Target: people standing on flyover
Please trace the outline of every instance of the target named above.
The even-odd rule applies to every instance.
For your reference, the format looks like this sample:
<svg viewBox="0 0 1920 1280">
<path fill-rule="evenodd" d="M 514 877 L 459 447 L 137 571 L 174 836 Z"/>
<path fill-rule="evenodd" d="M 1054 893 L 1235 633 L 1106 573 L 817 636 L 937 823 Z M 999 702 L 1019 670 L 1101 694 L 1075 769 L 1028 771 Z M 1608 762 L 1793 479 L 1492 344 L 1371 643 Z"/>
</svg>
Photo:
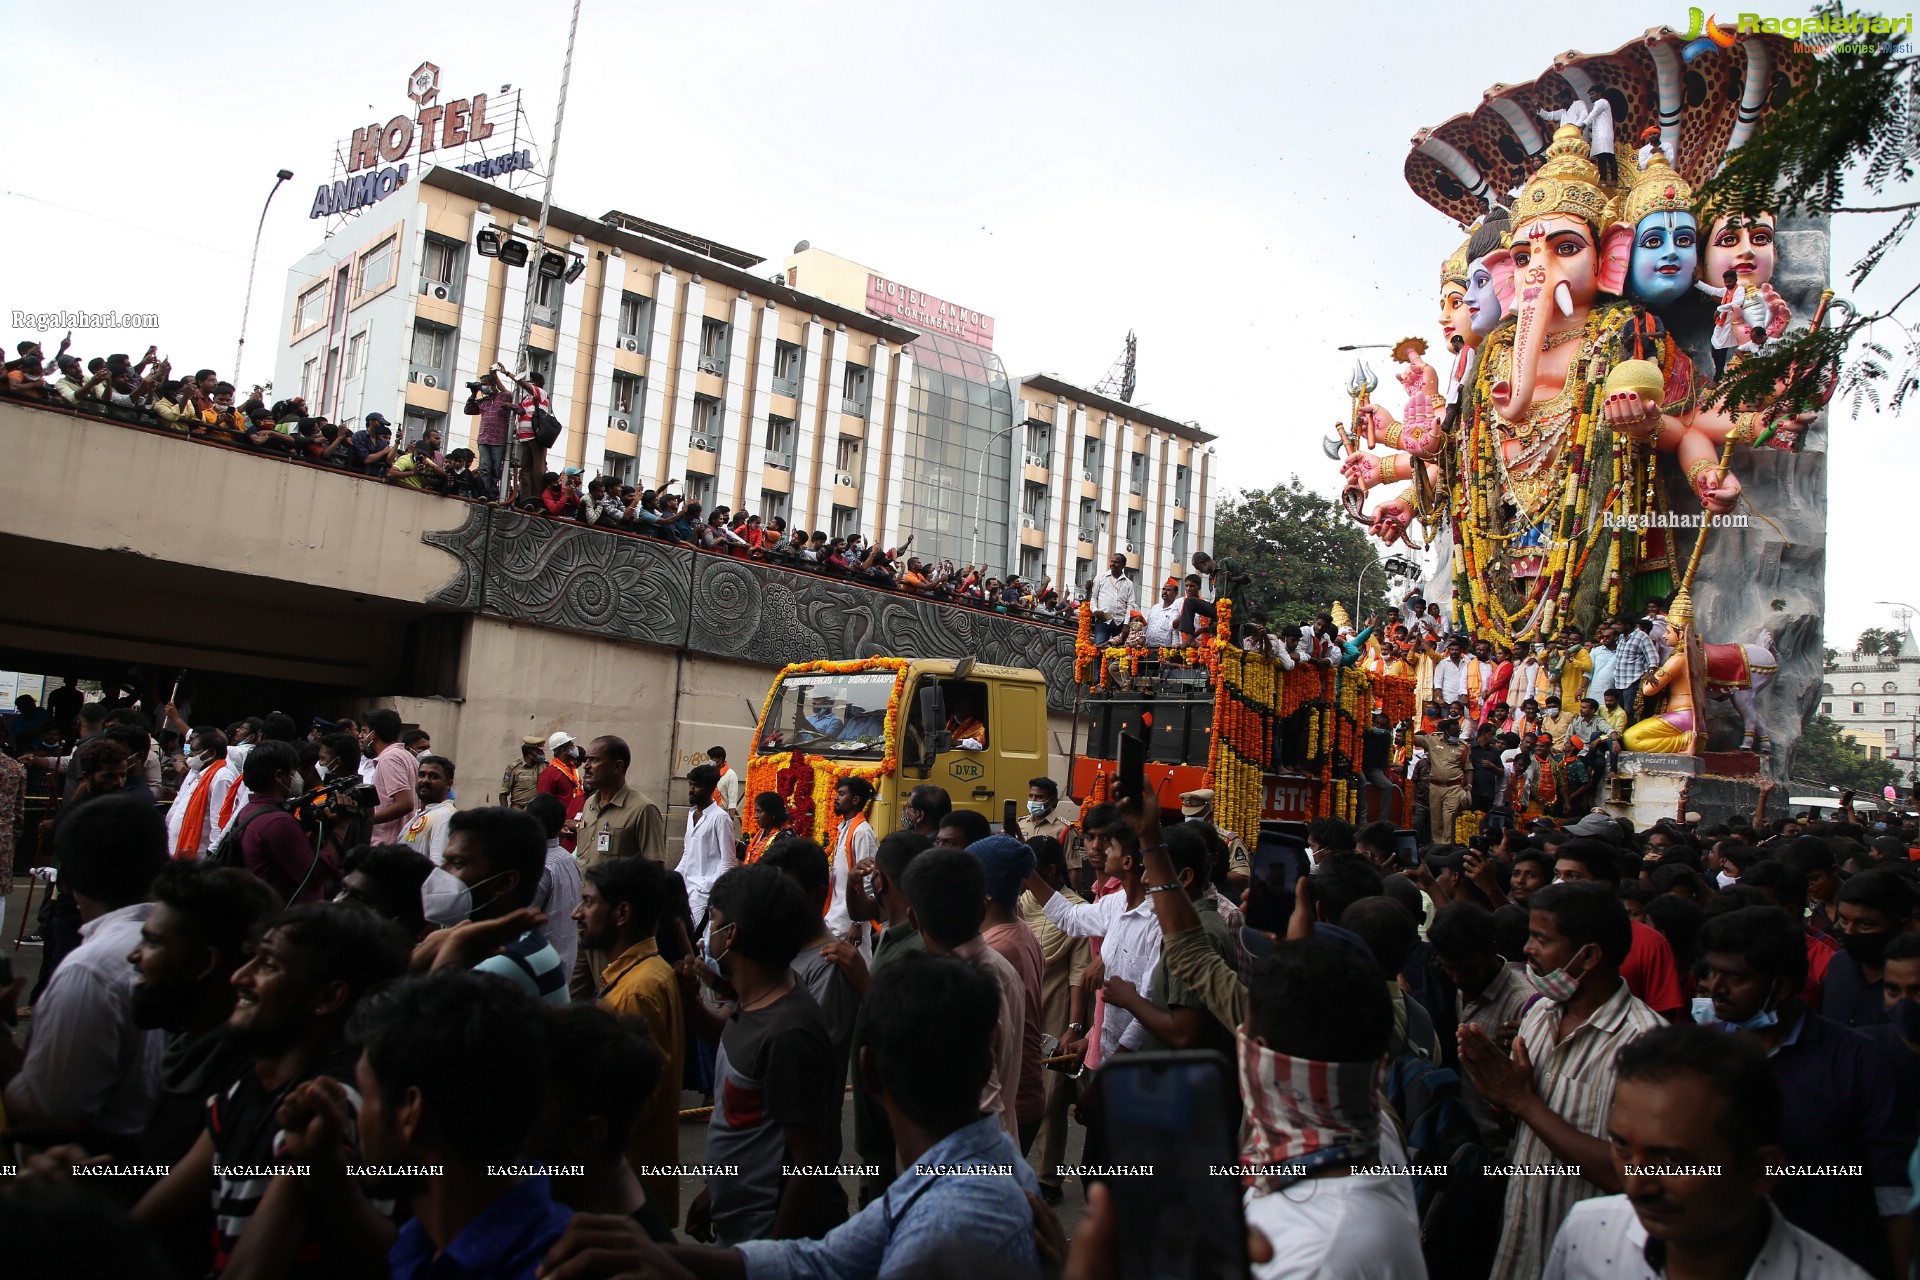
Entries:
<svg viewBox="0 0 1920 1280">
<path fill-rule="evenodd" d="M 548 767 L 542 747 L 543 740 L 537 736 L 529 736 L 522 739 L 520 758 L 503 772 L 499 800 L 501 806 L 524 809 L 540 791 L 538 784 L 543 771 Z"/>
</svg>

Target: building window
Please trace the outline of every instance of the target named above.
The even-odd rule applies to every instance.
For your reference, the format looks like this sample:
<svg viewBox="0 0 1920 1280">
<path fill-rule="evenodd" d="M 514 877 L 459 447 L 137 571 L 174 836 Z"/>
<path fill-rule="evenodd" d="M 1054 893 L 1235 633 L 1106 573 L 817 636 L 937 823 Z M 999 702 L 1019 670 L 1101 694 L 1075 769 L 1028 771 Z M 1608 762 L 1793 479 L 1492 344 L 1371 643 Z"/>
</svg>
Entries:
<svg viewBox="0 0 1920 1280">
<path fill-rule="evenodd" d="M 709 396 L 695 395 L 691 443 L 695 446 L 717 451 L 721 442 L 722 414 L 722 403 L 719 399 Z"/>
<path fill-rule="evenodd" d="M 793 420 L 777 416 L 769 416 L 765 439 L 766 465 L 782 470 L 791 470 L 793 465 L 794 425 Z"/>
<path fill-rule="evenodd" d="M 1858 715 L 1863 714 L 1863 702 L 1856 701 L 1851 704 L 1852 714 Z"/>
<path fill-rule="evenodd" d="M 1174 506 L 1184 509 L 1189 506 L 1190 488 L 1190 468 L 1184 465 L 1178 465 L 1176 469 L 1174 489 Z"/>
<path fill-rule="evenodd" d="M 467 248 L 465 244 L 430 235 L 426 238 L 421 287 L 422 293 L 443 301 L 460 302 Z"/>
<path fill-rule="evenodd" d="M 710 507 L 713 501 L 716 486 L 715 477 L 703 475 L 689 474 L 683 480 L 684 489 L 688 502 L 700 504 L 704 512 Z"/>
<path fill-rule="evenodd" d="M 643 402 L 642 388 L 643 380 L 634 376 L 616 373 L 612 376 L 611 389 L 611 409 L 614 414 L 627 417 L 638 416 Z"/>
<path fill-rule="evenodd" d="M 1851 688 L 1850 692 L 1854 694 L 1864 694 L 1867 688 L 1863 682 L 1854 682 Z"/>
<path fill-rule="evenodd" d="M 1046 486 L 1028 482 L 1023 485 L 1022 512 L 1026 526 L 1036 528 L 1042 527 L 1048 492 Z"/>
<path fill-rule="evenodd" d="M 328 295 L 328 281 L 322 280 L 299 295 L 293 321 L 293 328 L 296 335 L 324 324 Z"/>
<path fill-rule="evenodd" d="M 1090 438 L 1085 441 L 1083 449 L 1083 476 L 1085 480 L 1098 482 L 1102 457 L 1102 441 L 1096 438 Z"/>
<path fill-rule="evenodd" d="M 842 436 L 838 441 L 836 452 L 835 467 L 837 471 L 851 473 L 857 469 L 860 445 L 860 440 L 854 437 Z"/>
<path fill-rule="evenodd" d="M 1870 761 L 1878 761 L 1882 759 L 1882 748 L 1878 746 L 1870 746 L 1868 749 Z"/>
<path fill-rule="evenodd" d="M 1080 504 L 1078 537 L 1081 542 L 1091 543 L 1096 540 L 1098 527 L 1096 499 L 1082 498 Z"/>
<path fill-rule="evenodd" d="M 772 391 L 776 394 L 795 396 L 799 394 L 802 348 L 798 344 L 782 341 L 776 341 L 773 370 Z"/>
<path fill-rule="evenodd" d="M 1092 560 L 1085 558 L 1077 558 L 1075 562 L 1075 576 L 1069 588 L 1083 599 L 1088 597 L 1093 580 L 1093 571 Z"/>
<path fill-rule="evenodd" d="M 420 440 L 427 430 L 431 429 L 441 433 L 441 442 L 444 446 L 444 432 L 442 426 L 445 415 L 413 407 L 409 407 L 404 416 L 402 437 L 399 443 L 409 445 Z"/>
<path fill-rule="evenodd" d="M 620 307 L 617 340 L 623 349 L 643 354 L 648 352 L 650 345 L 652 310 L 652 300 L 646 296 L 623 291 Z"/>
<path fill-rule="evenodd" d="M 1891 681 L 1883 682 L 1883 693 L 1891 694 L 1897 692 L 1897 686 L 1895 682 Z"/>
<path fill-rule="evenodd" d="M 729 344 L 729 325 L 724 321 L 706 316 L 702 322 L 699 365 L 700 372 L 725 377 Z"/>
<path fill-rule="evenodd" d="M 832 509 L 829 538 L 843 538 L 850 537 L 859 532 L 858 511 L 854 508 L 835 505 Z"/>
<path fill-rule="evenodd" d="M 870 373 L 869 367 L 851 364 L 845 366 L 843 381 L 843 412 L 863 418 L 867 415 L 868 403 L 868 388 Z"/>
<path fill-rule="evenodd" d="M 1885 742 L 1889 747 L 1893 747 L 1897 746 L 1897 741 L 1896 730 L 1892 728 L 1884 729 L 1884 738 Z"/>
<path fill-rule="evenodd" d="M 534 272 L 537 283 L 533 317 L 533 322 L 550 328 L 559 328 L 564 303 L 565 283 L 560 277 L 545 276 Z"/>
<path fill-rule="evenodd" d="M 1143 495 L 1146 487 L 1147 455 L 1133 452 L 1130 456 L 1130 494 Z"/>
<path fill-rule="evenodd" d="M 1171 557 L 1175 565 L 1183 565 L 1187 559 L 1187 524 L 1181 521 L 1174 521 L 1171 526 L 1170 547 Z"/>
<path fill-rule="evenodd" d="M 604 454 L 600 469 L 603 477 L 615 485 L 624 486 L 632 484 L 636 470 L 636 460 L 630 456 L 608 452 Z"/>
<path fill-rule="evenodd" d="M 1832 715 L 1832 703 L 1829 701 L 1821 703 L 1821 714 Z"/>
<path fill-rule="evenodd" d="M 1046 424 L 1035 421 L 1027 423 L 1025 451 L 1028 456 L 1028 464 L 1043 467 L 1049 466 L 1050 433 Z"/>
<path fill-rule="evenodd" d="M 1019 562 L 1019 576 L 1037 589 L 1044 575 L 1043 553 L 1040 548 L 1024 547 L 1020 549 Z"/>
<path fill-rule="evenodd" d="M 446 377 L 445 370 L 455 331 L 449 328 L 418 320 L 414 327 L 410 357 L 410 379 L 431 387 L 444 386 Z"/>
<path fill-rule="evenodd" d="M 771 490 L 763 490 L 760 495 L 759 512 L 763 520 L 763 525 L 770 524 L 774 519 L 786 520 L 789 507 L 789 498 L 787 494 Z"/>
<path fill-rule="evenodd" d="M 553 354 L 548 351 L 529 347 L 529 373 L 536 372 L 540 373 L 544 380 L 544 388 L 551 396 L 553 389 Z"/>
<path fill-rule="evenodd" d="M 1893 716 L 1897 715 L 1897 710 L 1896 703 L 1892 701 L 1883 702 L 1883 715 L 1888 716 Z"/>
<path fill-rule="evenodd" d="M 390 284 L 393 279 L 397 249 L 397 236 L 389 236 L 360 257 L 356 297 L 364 297 Z"/>
<path fill-rule="evenodd" d="M 1144 512 L 1137 510 L 1132 510 L 1127 513 L 1126 530 L 1126 550 L 1130 553 L 1141 552 L 1144 535 Z"/>
<path fill-rule="evenodd" d="M 351 380 L 360 376 L 364 371 L 367 347 L 367 332 L 363 330 L 352 335 L 349 341 L 346 359 L 345 378 Z"/>
<path fill-rule="evenodd" d="M 309 399 L 315 394 L 315 379 L 318 371 L 319 359 L 315 357 L 306 361 L 302 368 L 299 396 L 303 399 Z"/>
</svg>

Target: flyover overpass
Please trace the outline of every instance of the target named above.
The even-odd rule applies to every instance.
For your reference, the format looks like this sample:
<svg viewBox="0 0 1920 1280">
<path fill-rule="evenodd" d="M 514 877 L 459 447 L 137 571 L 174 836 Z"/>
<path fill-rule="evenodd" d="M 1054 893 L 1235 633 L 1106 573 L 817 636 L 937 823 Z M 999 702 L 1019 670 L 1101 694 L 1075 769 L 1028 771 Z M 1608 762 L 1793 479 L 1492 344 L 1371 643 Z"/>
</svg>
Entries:
<svg viewBox="0 0 1920 1280">
<path fill-rule="evenodd" d="M 185 669 L 196 724 L 280 709 L 298 718 L 391 704 L 460 767 L 456 783 L 464 807 L 485 802 L 524 735 L 616 733 L 634 749 L 633 782 L 660 801 L 684 804 L 684 790 L 670 784 L 717 742 L 743 760 L 774 669 L 789 661 L 889 653 L 962 657 L 1039 669 L 1048 674 L 1055 756 L 1065 756 L 1072 689 L 1071 631 L 610 531 L 510 512 L 89 413 L 0 398 L 0 664 L 23 670 L 94 673 L 137 663 L 162 700 L 176 670 Z"/>
</svg>

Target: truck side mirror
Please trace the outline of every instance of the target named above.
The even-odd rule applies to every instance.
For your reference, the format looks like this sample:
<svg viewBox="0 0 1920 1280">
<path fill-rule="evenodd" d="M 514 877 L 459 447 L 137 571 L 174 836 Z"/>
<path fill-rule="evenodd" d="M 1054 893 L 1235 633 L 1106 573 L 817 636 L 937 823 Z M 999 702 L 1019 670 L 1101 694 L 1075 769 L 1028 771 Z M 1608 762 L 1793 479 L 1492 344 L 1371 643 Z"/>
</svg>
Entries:
<svg viewBox="0 0 1920 1280">
<path fill-rule="evenodd" d="M 946 731 L 947 715 L 943 691 L 937 683 L 930 681 L 919 689 L 919 709 L 928 758 L 952 749 L 952 735 Z"/>
</svg>

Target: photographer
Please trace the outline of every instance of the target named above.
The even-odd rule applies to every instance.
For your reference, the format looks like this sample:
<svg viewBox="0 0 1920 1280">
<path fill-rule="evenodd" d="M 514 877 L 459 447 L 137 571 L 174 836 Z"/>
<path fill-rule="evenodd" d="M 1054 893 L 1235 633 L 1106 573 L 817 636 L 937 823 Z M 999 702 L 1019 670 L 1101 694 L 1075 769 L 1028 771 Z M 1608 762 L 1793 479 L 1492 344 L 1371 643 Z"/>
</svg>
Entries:
<svg viewBox="0 0 1920 1280">
<path fill-rule="evenodd" d="M 318 768 L 324 791 L 295 814 L 310 829 L 317 824 L 323 844 L 337 864 L 345 866 L 347 852 L 370 842 L 371 813 L 378 801 L 371 787 L 364 785 L 358 773 L 361 755 L 355 735 L 338 732 L 323 736 L 319 747 Z"/>
<path fill-rule="evenodd" d="M 443 490 L 448 496 L 471 499 L 487 497 L 484 478 L 474 469 L 475 457 L 471 450 L 462 447 L 445 454 Z"/>
<path fill-rule="evenodd" d="M 283 904 L 292 905 L 320 902 L 330 897 L 341 876 L 339 865 L 326 845 L 308 838 L 287 803 L 305 790 L 293 746 L 272 739 L 255 744 L 244 765 L 243 778 L 251 797 L 247 806 L 236 816 L 230 837 L 238 845 L 239 863 L 267 883 Z"/>
<path fill-rule="evenodd" d="M 469 394 L 463 413 L 481 418 L 476 441 L 479 448 L 479 463 L 477 475 L 480 496 L 493 499 L 499 496 L 503 469 L 506 461 L 509 425 L 514 416 L 513 398 L 503 393 L 497 372 L 489 371 L 480 381 L 467 383 Z"/>
<path fill-rule="evenodd" d="M 421 491 L 444 491 L 446 480 L 444 467 L 437 461 L 439 440 L 436 432 L 429 427 L 419 438 L 393 461 L 386 476 L 386 482 Z"/>
</svg>

